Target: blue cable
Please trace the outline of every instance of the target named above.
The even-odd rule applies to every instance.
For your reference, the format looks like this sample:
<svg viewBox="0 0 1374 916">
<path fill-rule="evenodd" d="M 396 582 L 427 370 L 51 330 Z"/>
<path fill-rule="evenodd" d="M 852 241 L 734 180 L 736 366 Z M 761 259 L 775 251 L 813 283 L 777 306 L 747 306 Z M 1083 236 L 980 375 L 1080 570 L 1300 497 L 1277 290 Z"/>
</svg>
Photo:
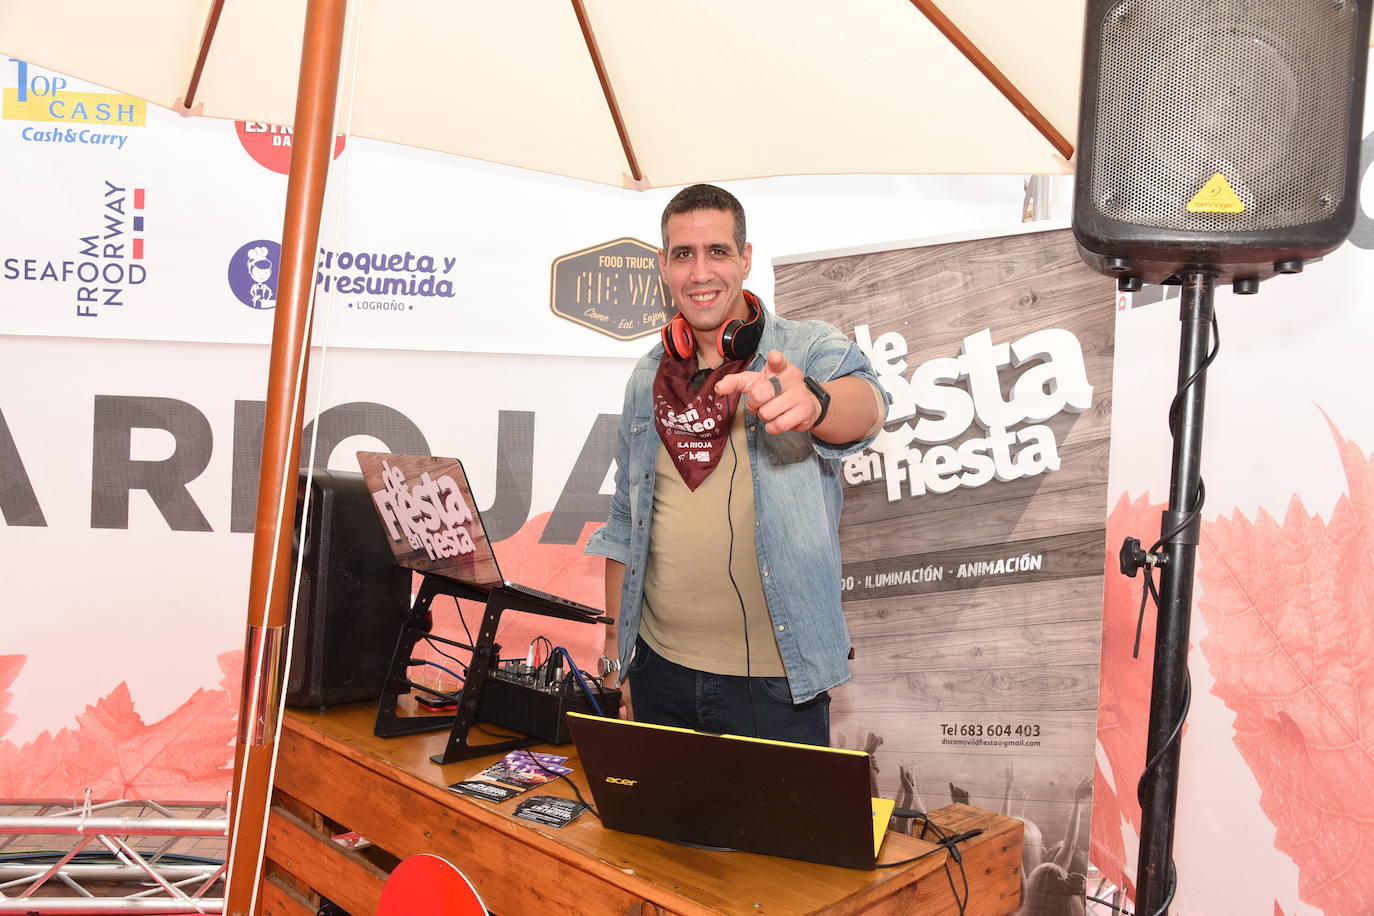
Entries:
<svg viewBox="0 0 1374 916">
<path fill-rule="evenodd" d="M 440 669 L 456 679 L 461 683 L 465 683 L 465 678 L 448 668 L 437 663 L 428 660 L 412 658 L 408 660 L 411 665 L 428 665 Z"/>
<path fill-rule="evenodd" d="M 560 646 L 555 648 L 555 652 L 561 653 L 568 662 L 569 667 L 598 717 L 605 717 L 594 695 L 575 662 L 566 648 Z"/>
</svg>

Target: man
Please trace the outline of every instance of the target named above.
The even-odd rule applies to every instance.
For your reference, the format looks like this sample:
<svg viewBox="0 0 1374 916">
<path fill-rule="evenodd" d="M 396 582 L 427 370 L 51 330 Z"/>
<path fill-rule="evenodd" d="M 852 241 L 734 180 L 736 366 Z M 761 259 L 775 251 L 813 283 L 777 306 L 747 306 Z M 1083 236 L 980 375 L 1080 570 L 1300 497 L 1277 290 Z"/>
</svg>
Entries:
<svg viewBox="0 0 1374 916">
<path fill-rule="evenodd" d="M 592 535 L 586 552 L 606 557 L 606 609 L 619 623 L 607 631 L 604 668 L 621 674 L 627 714 L 646 722 L 823 745 L 829 744 L 828 690 L 848 679 L 850 646 L 839 601 L 839 458 L 862 448 L 881 429 L 884 401 L 868 359 L 854 343 L 822 321 L 794 322 L 767 313 L 743 285 L 752 265 L 743 209 L 731 193 L 709 185 L 693 185 L 676 195 L 663 212 L 659 269 L 680 315 L 664 331 L 664 341 L 638 362 L 627 385 L 620 425 L 615 494 L 608 523 Z"/>
</svg>

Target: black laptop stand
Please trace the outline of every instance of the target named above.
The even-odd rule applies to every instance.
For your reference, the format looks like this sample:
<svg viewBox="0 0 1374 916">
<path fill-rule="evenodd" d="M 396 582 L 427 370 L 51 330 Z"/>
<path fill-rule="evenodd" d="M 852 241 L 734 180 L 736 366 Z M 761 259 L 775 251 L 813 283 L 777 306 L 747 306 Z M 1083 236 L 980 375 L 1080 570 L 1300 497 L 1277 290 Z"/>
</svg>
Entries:
<svg viewBox="0 0 1374 916">
<path fill-rule="evenodd" d="M 449 728 L 451 733 L 442 753 L 430 757 L 438 765 L 518 748 L 527 742 L 521 739 L 473 745 L 468 742 L 468 733 L 475 722 L 482 691 L 499 656 L 500 647 L 494 640 L 502 611 L 512 610 L 587 623 L 609 622 L 607 617 L 592 617 L 557 602 L 501 585 L 489 588 L 467 584 L 435 574 L 422 573 L 423 583 L 404 621 L 379 700 L 374 732 L 377 737 L 393 737 Z M 416 644 L 424 639 L 472 651 L 461 691 L 451 694 L 411 680 L 407 674 Z M 473 646 L 433 635 L 432 601 L 441 594 L 485 603 L 485 611 Z M 456 704 L 457 712 L 453 715 L 397 716 L 397 698 L 413 689 Z"/>
</svg>

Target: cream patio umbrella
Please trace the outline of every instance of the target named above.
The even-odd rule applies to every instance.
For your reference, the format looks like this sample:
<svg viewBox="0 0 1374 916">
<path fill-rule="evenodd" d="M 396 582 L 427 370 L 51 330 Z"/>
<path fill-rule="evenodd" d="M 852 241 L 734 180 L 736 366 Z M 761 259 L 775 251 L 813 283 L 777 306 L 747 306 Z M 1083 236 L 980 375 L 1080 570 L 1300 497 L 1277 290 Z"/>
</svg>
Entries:
<svg viewBox="0 0 1374 916">
<path fill-rule="evenodd" d="M 667 4 L 630 0 L 517 0 L 480 4 L 456 0 L 127 0 L 0 0 L 0 52 L 192 115 L 295 125 L 268 387 L 249 597 L 243 698 L 236 756 L 227 913 L 255 911 L 280 696 L 281 643 L 285 624 L 315 255 L 336 110 L 347 109 L 349 133 L 633 189 L 773 175 L 844 173 L 1069 173 L 1076 113 L 1082 8 L 1078 0 L 851 0 L 696 0 Z M 341 72 L 351 94 L 337 98 Z"/>
<path fill-rule="evenodd" d="M 668 4 L 630 0 L 506 0 L 479 4 L 462 0 L 355 1 L 345 68 L 357 67 L 349 129 L 352 134 L 619 186 L 648 187 L 787 174 L 874 173 L 1068 174 L 1076 119 L 1083 8 L 1081 0 L 692 0 Z M 306 0 L 3 0 L 0 4 L 0 51 L 44 67 L 207 117 L 291 123 Z"/>
</svg>

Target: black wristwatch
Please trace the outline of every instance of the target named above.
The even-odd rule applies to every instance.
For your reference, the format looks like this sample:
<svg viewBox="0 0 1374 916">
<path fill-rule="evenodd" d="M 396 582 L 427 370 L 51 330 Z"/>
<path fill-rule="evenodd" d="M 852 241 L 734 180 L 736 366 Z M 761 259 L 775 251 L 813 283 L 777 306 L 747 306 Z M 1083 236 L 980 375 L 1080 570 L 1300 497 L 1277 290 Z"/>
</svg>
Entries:
<svg viewBox="0 0 1374 916">
<path fill-rule="evenodd" d="M 830 403 L 830 394 L 822 385 L 810 376 L 804 376 L 804 384 L 817 399 L 820 405 L 820 413 L 812 425 L 812 428 L 819 426 L 825 419 Z"/>
</svg>

